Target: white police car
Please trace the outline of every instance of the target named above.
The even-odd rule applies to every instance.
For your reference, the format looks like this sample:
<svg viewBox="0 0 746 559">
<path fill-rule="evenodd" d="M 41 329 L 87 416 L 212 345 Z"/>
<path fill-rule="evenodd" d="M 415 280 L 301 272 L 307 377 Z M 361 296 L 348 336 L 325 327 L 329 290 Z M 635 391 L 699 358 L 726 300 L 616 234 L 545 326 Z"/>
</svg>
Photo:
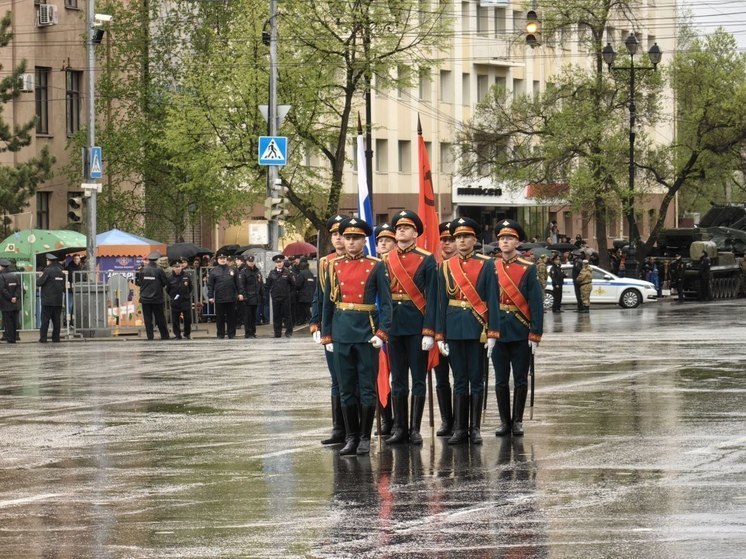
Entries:
<svg viewBox="0 0 746 559">
<path fill-rule="evenodd" d="M 623 308 L 635 308 L 645 302 L 654 301 L 658 298 L 655 286 L 650 282 L 631 278 L 619 277 L 596 266 L 591 265 L 593 287 L 591 293 L 591 304 L 606 303 L 617 303 Z M 562 268 L 565 278 L 563 287 L 562 304 L 577 304 L 572 277 L 572 264 L 564 264 Z M 544 308 L 549 310 L 553 305 L 552 282 L 550 277 L 545 291 Z"/>
</svg>

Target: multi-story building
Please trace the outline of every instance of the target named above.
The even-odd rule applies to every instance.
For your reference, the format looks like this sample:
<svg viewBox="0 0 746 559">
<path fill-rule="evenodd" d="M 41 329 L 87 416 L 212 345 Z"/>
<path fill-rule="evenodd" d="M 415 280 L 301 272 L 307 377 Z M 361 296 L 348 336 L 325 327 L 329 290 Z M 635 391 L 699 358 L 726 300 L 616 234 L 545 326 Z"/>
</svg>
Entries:
<svg viewBox="0 0 746 559">
<path fill-rule="evenodd" d="M 9 44 L 0 50 L 0 63 L 6 73 L 25 60 L 26 66 L 23 90 L 20 95 L 3 106 L 2 117 L 10 127 L 23 125 L 36 117 L 35 136 L 31 145 L 16 153 L 6 152 L 0 155 L 0 164 L 13 164 L 34 157 L 45 145 L 56 159 L 53 178 L 40 186 L 36 194 L 22 214 L 15 217 L 11 226 L 18 228 L 63 228 L 68 226 L 68 199 L 73 194 L 79 194 L 80 188 L 70 188 L 68 179 L 62 170 L 70 161 L 70 154 L 66 149 L 69 138 L 85 124 L 87 86 L 85 49 L 83 39 L 85 29 L 84 0 L 49 0 L 49 5 L 37 0 L 30 2 L 10 0 L 6 9 L 11 14 L 13 37 Z"/>
<path fill-rule="evenodd" d="M 418 188 L 417 149 L 417 119 L 419 114 L 429 155 L 438 209 L 442 220 L 466 214 L 491 229 L 500 220 L 509 216 L 526 224 L 530 235 L 541 238 L 547 222 L 555 219 L 564 235 L 580 234 L 594 246 L 594 226 L 591 214 L 574 211 L 569 206 L 536 200 L 529 185 L 517 192 L 486 177 L 475 179 L 459 176 L 453 148 L 459 125 L 472 118 L 476 106 L 495 85 L 504 87 L 515 96 L 539 94 L 565 64 L 592 64 L 594 60 L 580 40 L 576 29 L 558 33 L 533 49 L 525 41 L 526 3 L 506 0 L 465 0 L 454 4 L 453 42 L 442 66 L 429 74 L 421 74 L 418 89 L 375 92 L 373 105 L 374 141 L 373 203 L 377 221 L 387 220 L 398 210 L 417 207 Z M 612 19 L 606 31 L 606 39 L 618 50 L 623 49 L 624 40 L 632 31 L 637 35 L 642 52 L 656 42 L 668 56 L 675 52 L 675 2 L 657 3 L 653 0 L 642 0 L 634 24 L 620 15 Z M 661 103 L 667 113 L 653 132 L 657 142 L 669 142 L 673 137 L 673 102 Z M 641 201 L 637 209 L 644 217 L 639 224 L 643 239 L 650 230 L 652 210 L 659 207 L 660 195 L 652 194 Z M 350 169 L 346 177 L 341 211 L 356 212 L 356 169 Z M 627 221 L 620 215 L 609 220 L 607 234 L 609 239 L 627 236 Z M 674 207 L 666 218 L 671 225 L 674 220 Z"/>
</svg>

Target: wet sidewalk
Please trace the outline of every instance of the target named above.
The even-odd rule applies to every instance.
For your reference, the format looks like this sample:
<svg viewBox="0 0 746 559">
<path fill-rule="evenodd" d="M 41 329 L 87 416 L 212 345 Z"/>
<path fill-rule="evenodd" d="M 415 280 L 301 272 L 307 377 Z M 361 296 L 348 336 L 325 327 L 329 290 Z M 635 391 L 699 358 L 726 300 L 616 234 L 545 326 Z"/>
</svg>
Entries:
<svg viewBox="0 0 746 559">
<path fill-rule="evenodd" d="M 589 315 L 546 315 L 546 333 L 537 357 L 536 408 L 523 439 L 491 436 L 499 420 L 492 392 L 483 424 L 484 446 L 450 447 L 426 428 L 423 447 L 374 447 L 370 457 L 343 458 L 317 442 L 329 433 L 328 377 L 321 348 L 299 332 L 292 339 L 222 340 L 207 338 L 175 342 L 114 342 L 2 345 L 0 381 L 0 558 L 69 558 L 316 557 L 728 558 L 742 557 L 746 542 L 746 435 L 744 429 L 746 326 L 743 300 L 716 303 L 650 304 L 636 310 L 596 309 Z"/>
</svg>

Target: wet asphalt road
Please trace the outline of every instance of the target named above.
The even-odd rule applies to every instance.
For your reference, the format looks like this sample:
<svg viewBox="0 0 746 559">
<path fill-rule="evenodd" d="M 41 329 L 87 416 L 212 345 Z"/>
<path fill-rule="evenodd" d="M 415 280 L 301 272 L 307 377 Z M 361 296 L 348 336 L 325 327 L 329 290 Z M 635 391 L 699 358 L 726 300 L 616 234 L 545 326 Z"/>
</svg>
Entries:
<svg viewBox="0 0 746 559">
<path fill-rule="evenodd" d="M 485 445 L 452 447 L 426 434 L 424 447 L 375 448 L 369 458 L 343 458 L 317 442 L 328 433 L 328 379 L 321 350 L 301 331 L 292 339 L 159 342 L 127 341 L 0 345 L 0 558 L 387 557 L 624 558 L 734 558 L 746 555 L 746 433 L 744 417 L 746 342 L 744 300 L 703 304 L 653 303 L 636 310 L 594 309 L 590 315 L 548 314 L 546 332 L 537 357 L 537 394 L 534 421 L 526 421 L 526 437 L 500 440 L 490 435 L 498 423 L 493 392 L 483 426 Z"/>
</svg>

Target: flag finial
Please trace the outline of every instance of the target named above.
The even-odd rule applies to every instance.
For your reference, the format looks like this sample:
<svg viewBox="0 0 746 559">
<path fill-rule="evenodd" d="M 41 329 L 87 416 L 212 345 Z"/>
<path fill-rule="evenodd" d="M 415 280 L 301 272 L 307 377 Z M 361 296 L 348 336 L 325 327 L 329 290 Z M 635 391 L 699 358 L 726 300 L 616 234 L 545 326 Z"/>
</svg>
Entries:
<svg viewBox="0 0 746 559">
<path fill-rule="evenodd" d="M 420 118 L 420 116 L 418 112 L 417 119 L 418 117 L 417 124 L 417 131 L 418 135 L 422 135 L 422 128 Z"/>
</svg>

